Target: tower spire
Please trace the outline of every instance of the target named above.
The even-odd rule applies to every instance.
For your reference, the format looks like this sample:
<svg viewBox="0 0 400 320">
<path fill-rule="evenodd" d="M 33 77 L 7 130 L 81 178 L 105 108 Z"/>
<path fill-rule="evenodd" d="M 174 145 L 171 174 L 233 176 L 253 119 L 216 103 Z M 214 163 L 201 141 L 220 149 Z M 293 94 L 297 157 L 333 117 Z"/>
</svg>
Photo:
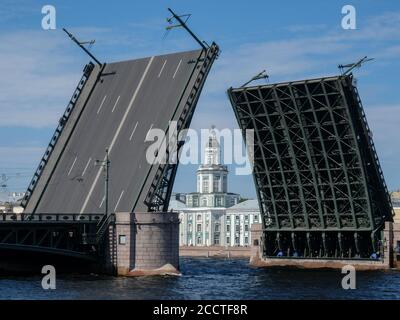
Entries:
<svg viewBox="0 0 400 320">
<path fill-rule="evenodd" d="M 220 157 L 220 145 L 217 138 L 214 124 L 213 126 L 212 124 L 210 133 L 205 149 L 205 154 L 204 165 L 219 165 L 221 164 Z"/>
</svg>

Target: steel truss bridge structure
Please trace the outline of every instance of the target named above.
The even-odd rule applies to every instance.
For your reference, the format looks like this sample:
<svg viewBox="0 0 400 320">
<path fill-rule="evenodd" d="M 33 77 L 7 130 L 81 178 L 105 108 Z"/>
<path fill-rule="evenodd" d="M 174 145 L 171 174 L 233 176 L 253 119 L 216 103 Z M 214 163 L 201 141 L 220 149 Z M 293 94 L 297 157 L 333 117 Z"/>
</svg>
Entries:
<svg viewBox="0 0 400 320">
<path fill-rule="evenodd" d="M 241 130 L 253 129 L 255 133 L 253 177 L 263 219 L 263 228 L 262 249 L 264 257 L 356 259 L 374 259 L 380 256 L 384 223 L 392 220 L 393 210 L 378 158 L 357 89 L 353 83 L 353 74 L 339 76 L 257 86 L 230 88 L 228 94 Z"/>
<path fill-rule="evenodd" d="M 99 65 L 90 63 L 86 65 L 81 78 L 32 179 L 22 203 L 25 209 L 22 215 L 3 214 L 0 218 L 0 250 L 25 250 L 85 258 L 98 255 L 105 233 L 116 212 L 167 212 L 178 163 L 175 159 L 184 143 L 177 141 L 176 132 L 189 128 L 196 105 L 210 69 L 219 54 L 219 47 L 213 43 L 196 50 Z M 146 143 L 148 132 L 153 128 L 162 130 L 166 133 L 163 141 L 166 151 L 163 161 L 148 163 L 145 152 L 152 141 Z M 103 168 L 97 164 L 105 160 L 105 149 L 109 152 L 109 194 L 104 191 Z M 162 151 L 155 150 L 155 157 Z M 104 207 L 109 203 L 109 208 Z"/>
</svg>

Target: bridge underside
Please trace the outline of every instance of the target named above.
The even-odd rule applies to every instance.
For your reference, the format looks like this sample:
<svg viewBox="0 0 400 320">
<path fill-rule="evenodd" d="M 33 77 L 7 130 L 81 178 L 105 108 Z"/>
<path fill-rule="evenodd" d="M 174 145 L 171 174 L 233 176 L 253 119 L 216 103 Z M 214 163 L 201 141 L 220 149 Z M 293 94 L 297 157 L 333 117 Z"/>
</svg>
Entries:
<svg viewBox="0 0 400 320">
<path fill-rule="evenodd" d="M 229 89 L 228 94 L 241 129 L 253 129 L 255 134 L 253 175 L 260 207 L 263 217 L 263 252 L 265 257 L 272 256 L 301 257 L 309 258 L 326 257 L 335 259 L 375 257 L 380 247 L 384 222 L 392 220 L 392 209 L 390 199 L 360 99 L 356 88 L 353 84 L 353 76 L 349 75 L 259 86 Z"/>
<path fill-rule="evenodd" d="M 82 260 L 94 261 L 99 258 L 96 235 L 98 230 L 98 225 L 104 216 L 100 215 L 54 215 L 23 214 L 19 215 L 11 214 L 4 214 L 0 216 L 0 250 L 7 252 L 29 252 L 51 256 L 56 256 L 60 255 Z"/>
</svg>

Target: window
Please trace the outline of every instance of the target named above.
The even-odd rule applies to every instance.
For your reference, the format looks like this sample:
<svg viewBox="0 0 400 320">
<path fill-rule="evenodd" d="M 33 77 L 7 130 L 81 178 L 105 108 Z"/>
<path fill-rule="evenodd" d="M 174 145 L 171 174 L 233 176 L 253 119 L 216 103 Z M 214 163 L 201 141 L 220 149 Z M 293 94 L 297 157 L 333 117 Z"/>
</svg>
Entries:
<svg viewBox="0 0 400 320">
<path fill-rule="evenodd" d="M 258 222 L 258 215 L 254 215 L 254 222 Z"/>
<path fill-rule="evenodd" d="M 220 244 L 220 240 L 219 236 L 214 236 L 214 245 L 219 245 Z"/>
<path fill-rule="evenodd" d="M 124 245 L 126 244 L 126 235 L 119 235 L 119 244 Z"/>
<path fill-rule="evenodd" d="M 194 196 L 193 199 L 193 205 L 194 207 L 198 207 L 199 205 L 199 201 L 197 196 Z"/>
<path fill-rule="evenodd" d="M 202 206 L 207 207 L 208 203 L 206 198 L 205 197 L 202 201 Z"/>
<path fill-rule="evenodd" d="M 231 228 L 230 229 L 230 225 L 227 225 L 226 227 L 226 231 L 229 232 L 230 232 Z"/>
<path fill-rule="evenodd" d="M 245 237 L 244 240 L 245 245 L 248 245 L 249 244 L 249 240 L 248 237 Z"/>
<path fill-rule="evenodd" d="M 217 176 L 214 176 L 213 183 L 213 192 L 220 192 L 219 187 L 220 180 L 220 176 L 219 175 L 215 175 Z"/>
<path fill-rule="evenodd" d="M 230 245 L 230 237 L 227 237 L 226 240 L 226 244 L 229 245 Z"/>
<path fill-rule="evenodd" d="M 249 216 L 247 215 L 245 215 L 245 221 L 248 221 L 249 220 Z"/>
<path fill-rule="evenodd" d="M 245 232 L 248 232 L 249 230 L 249 225 L 246 224 L 244 227 Z"/>
<path fill-rule="evenodd" d="M 190 222 L 188 226 L 188 231 L 191 232 L 192 232 L 192 225 Z"/>
<path fill-rule="evenodd" d="M 204 193 L 208 193 L 209 191 L 209 180 L 208 176 L 203 176 L 203 187 L 202 185 L 203 189 L 202 192 Z"/>
<path fill-rule="evenodd" d="M 197 224 L 197 232 L 201 232 L 202 230 L 202 228 L 201 224 Z"/>
<path fill-rule="evenodd" d="M 198 221 L 202 219 L 200 218 L 202 218 L 200 214 L 198 216 L 197 214 L 197 219 Z"/>
<path fill-rule="evenodd" d="M 216 206 L 220 207 L 221 205 L 222 207 L 222 197 L 218 196 L 216 198 Z"/>
<path fill-rule="evenodd" d="M 220 232 L 220 224 L 215 224 L 215 232 Z"/>
<path fill-rule="evenodd" d="M 238 223 L 235 227 L 235 231 L 237 232 L 240 232 L 240 226 Z"/>
<path fill-rule="evenodd" d="M 235 237 L 235 245 L 239 245 L 240 243 L 240 238 L 239 237 Z"/>
<path fill-rule="evenodd" d="M 198 238 L 197 236 L 197 244 L 200 244 L 198 245 L 202 244 L 202 241 L 200 235 Z"/>
</svg>

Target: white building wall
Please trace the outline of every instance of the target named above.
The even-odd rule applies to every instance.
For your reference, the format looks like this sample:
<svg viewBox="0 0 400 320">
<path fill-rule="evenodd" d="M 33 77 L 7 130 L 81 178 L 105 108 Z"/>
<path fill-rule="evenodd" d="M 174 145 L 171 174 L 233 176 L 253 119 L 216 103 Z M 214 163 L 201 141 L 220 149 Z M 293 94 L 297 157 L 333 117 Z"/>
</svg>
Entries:
<svg viewBox="0 0 400 320">
<path fill-rule="evenodd" d="M 227 211 L 226 218 L 227 222 L 225 228 L 225 241 L 228 246 L 251 246 L 251 234 L 250 230 L 253 223 L 261 221 L 260 213 L 255 211 L 237 211 L 231 212 Z M 229 243 L 227 243 L 228 239 L 229 236 Z M 227 226 L 230 225 L 230 227 Z"/>
<path fill-rule="evenodd" d="M 261 222 L 261 218 L 260 213 L 254 210 L 231 210 L 223 208 L 219 209 L 211 208 L 201 208 L 195 209 L 190 208 L 180 211 L 180 217 L 181 221 L 180 228 L 180 245 L 189 246 L 210 246 L 214 245 L 215 235 L 216 235 L 215 226 L 219 224 L 219 245 L 224 246 L 251 246 L 251 224 Z M 201 227 L 201 231 L 197 232 L 199 224 Z M 201 243 L 198 243 L 198 236 L 201 240 Z"/>
</svg>

